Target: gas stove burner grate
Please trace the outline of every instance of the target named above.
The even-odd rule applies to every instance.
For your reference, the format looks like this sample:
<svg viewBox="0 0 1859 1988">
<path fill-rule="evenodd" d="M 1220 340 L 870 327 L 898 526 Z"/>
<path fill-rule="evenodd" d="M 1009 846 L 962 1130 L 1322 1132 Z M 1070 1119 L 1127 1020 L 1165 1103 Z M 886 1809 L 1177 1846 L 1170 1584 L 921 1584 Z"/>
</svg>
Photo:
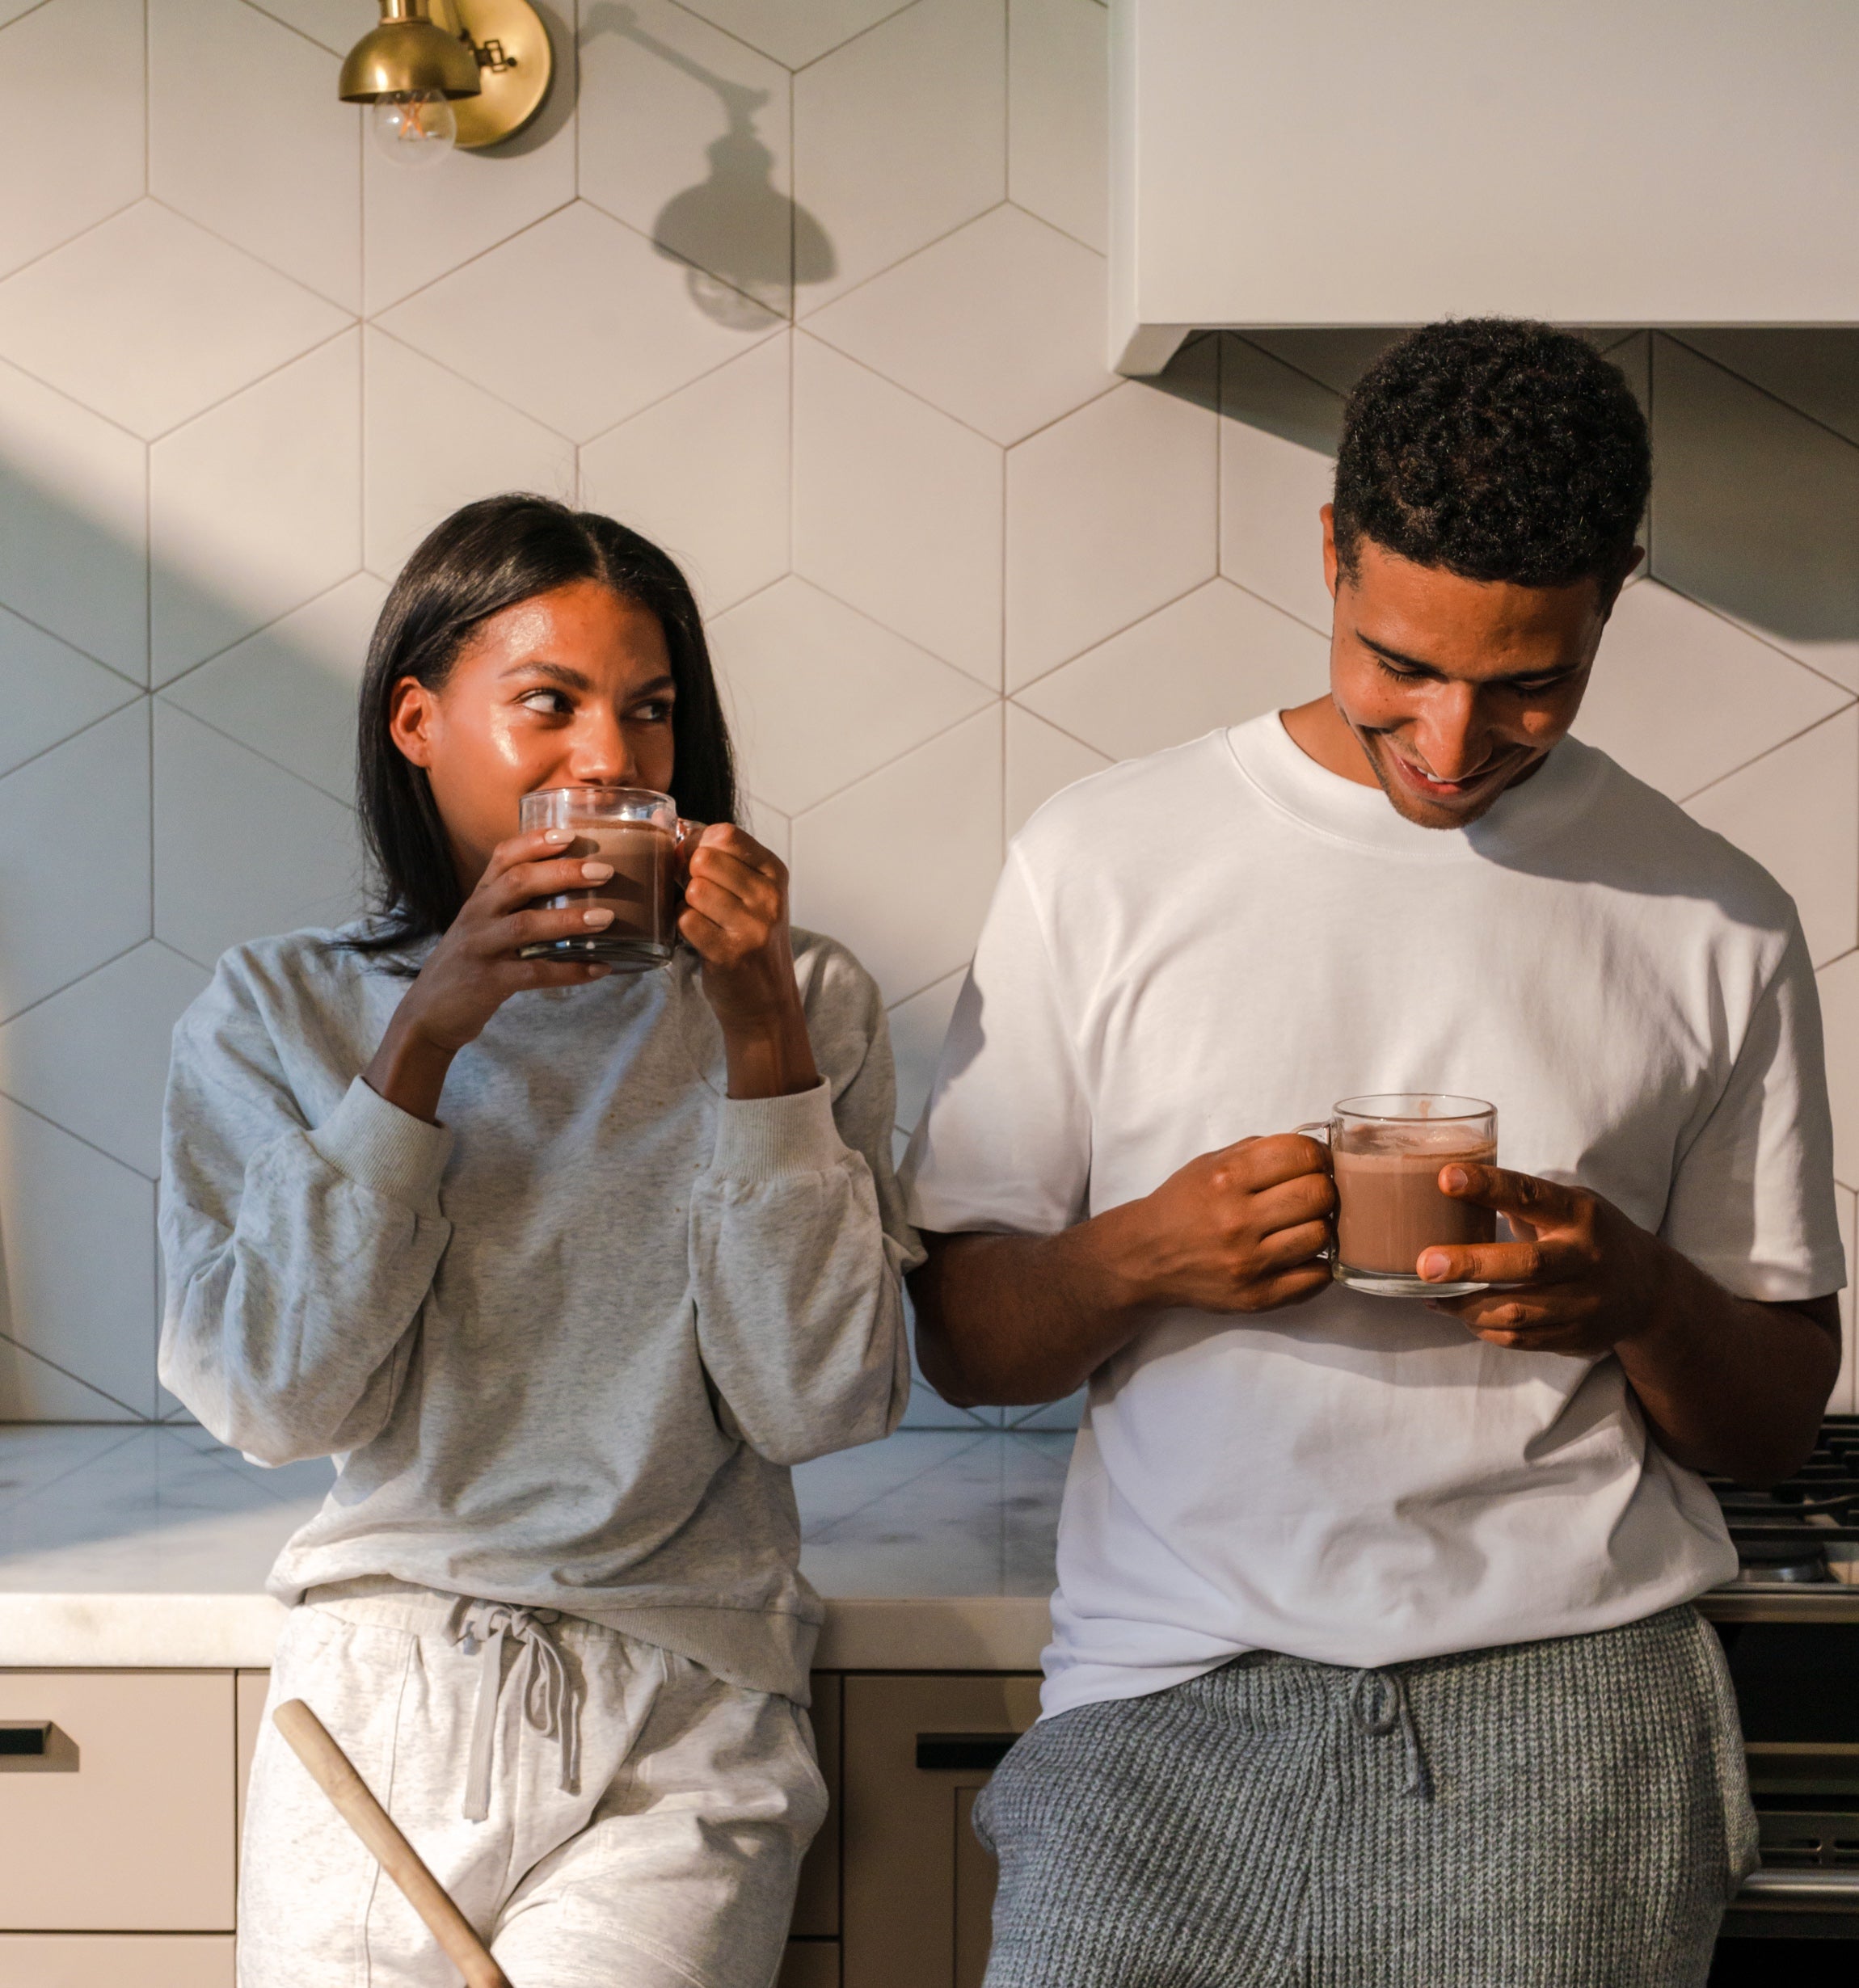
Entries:
<svg viewBox="0 0 1859 1988">
<path fill-rule="evenodd" d="M 1793 1477 L 1764 1490 L 1751 1490 L 1718 1479 L 1711 1482 L 1739 1556 L 1738 1586 L 1802 1587 L 1853 1582 L 1859 1573 L 1859 1414 L 1827 1417 L 1811 1458 Z"/>
</svg>

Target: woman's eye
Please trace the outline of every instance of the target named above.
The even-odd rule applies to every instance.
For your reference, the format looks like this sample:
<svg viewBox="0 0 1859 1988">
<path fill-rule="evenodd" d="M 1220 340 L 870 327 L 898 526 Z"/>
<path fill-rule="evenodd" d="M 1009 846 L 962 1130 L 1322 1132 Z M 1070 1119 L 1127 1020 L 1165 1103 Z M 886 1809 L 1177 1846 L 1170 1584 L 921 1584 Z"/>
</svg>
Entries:
<svg viewBox="0 0 1859 1988">
<path fill-rule="evenodd" d="M 565 715 L 571 708 L 564 694 L 558 689 L 539 688 L 523 693 L 518 701 L 526 707 L 550 715 Z"/>
<path fill-rule="evenodd" d="M 637 708 L 633 715 L 637 722 L 652 723 L 664 722 L 671 718 L 673 706 L 669 700 L 654 700 Z"/>
</svg>

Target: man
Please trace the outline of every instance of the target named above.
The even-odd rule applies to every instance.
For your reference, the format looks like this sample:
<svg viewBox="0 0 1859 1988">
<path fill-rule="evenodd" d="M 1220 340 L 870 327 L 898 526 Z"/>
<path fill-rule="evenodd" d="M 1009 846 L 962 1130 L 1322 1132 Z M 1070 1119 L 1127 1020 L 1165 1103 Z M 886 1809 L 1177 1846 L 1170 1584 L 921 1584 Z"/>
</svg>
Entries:
<svg viewBox="0 0 1859 1988">
<path fill-rule="evenodd" d="M 1323 547 L 1334 604 L 1330 696 L 1098 774 L 1049 802 L 1012 848 L 906 1173 L 930 1257 L 915 1280 L 923 1371 L 956 1402 L 1034 1403 L 1090 1384 L 1064 1504 L 1043 1720 L 1007 1758 L 977 1813 L 1001 1864 L 989 1988 L 1667 1988 L 1704 1982 L 1720 1910 L 1753 1860 L 1753 1824 L 1722 1657 L 1689 1601 L 1735 1567 L 1704 1472 L 1773 1480 L 1805 1458 L 1838 1367 L 1839 1247 L 1815 984 L 1791 902 L 1756 866 L 1569 733 L 1635 545 L 1650 476 L 1646 423 L 1620 373 L 1573 335 L 1489 320 L 1428 326 L 1385 352 L 1351 398 Z M 1334 1194 L 1321 1146 L 1284 1130 L 1354 1094 L 1447 1090 L 1496 1103 L 1503 1166 L 1448 1165 L 1440 1188 L 1507 1217 L 1506 1240 L 1422 1251 L 1417 1275 L 1494 1287 L 1428 1304 L 1352 1292 L 1322 1261 Z"/>
</svg>

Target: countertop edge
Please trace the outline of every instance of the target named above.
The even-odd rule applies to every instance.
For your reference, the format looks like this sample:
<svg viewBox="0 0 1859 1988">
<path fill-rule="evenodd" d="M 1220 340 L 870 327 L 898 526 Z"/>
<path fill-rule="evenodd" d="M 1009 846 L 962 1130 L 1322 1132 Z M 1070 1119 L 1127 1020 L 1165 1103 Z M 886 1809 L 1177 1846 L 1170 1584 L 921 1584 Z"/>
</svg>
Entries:
<svg viewBox="0 0 1859 1988">
<path fill-rule="evenodd" d="M 0 1593 L 0 1669 L 268 1669 L 287 1609 L 264 1594 Z M 854 1598 L 829 1600 L 814 1665 L 822 1670 L 1035 1671 L 1050 1632 L 1048 1605 L 1043 1598 L 993 1597 Z"/>
</svg>

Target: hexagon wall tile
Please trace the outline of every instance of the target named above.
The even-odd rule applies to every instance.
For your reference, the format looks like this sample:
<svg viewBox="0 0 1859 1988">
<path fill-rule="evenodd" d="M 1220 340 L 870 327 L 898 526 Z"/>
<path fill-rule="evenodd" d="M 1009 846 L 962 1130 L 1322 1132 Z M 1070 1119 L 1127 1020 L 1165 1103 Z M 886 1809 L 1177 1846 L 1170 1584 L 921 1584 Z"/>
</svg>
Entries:
<svg viewBox="0 0 1859 1988">
<path fill-rule="evenodd" d="M 1271 710 L 1323 696 L 1329 684 L 1329 641 L 1288 615 L 1224 580 L 1216 579 L 1018 693 L 1017 700 L 1060 728 L 1114 759 L 1144 755 Z"/>
<path fill-rule="evenodd" d="M 367 311 L 380 313 L 569 204 L 575 193 L 575 46 L 573 32 L 554 9 L 545 4 L 537 8 L 549 28 L 557 69 L 550 96 L 533 124 L 508 143 L 480 152 L 457 151 L 430 171 L 408 171 L 382 158 L 370 143 L 362 147 L 363 290 Z M 563 271 L 558 280 L 565 287 L 575 280 L 573 272 Z M 540 300 L 533 295 L 521 301 L 533 311 Z"/>
<path fill-rule="evenodd" d="M 819 224 L 831 243 L 837 272 L 802 298 L 803 311 L 827 301 L 986 210 L 1005 196 L 1005 6 L 1002 0 L 916 0 L 916 3 L 798 75 L 795 86 L 795 197 Z"/>
<path fill-rule="evenodd" d="M 1794 897 L 1811 955 L 1821 965 L 1859 945 L 1859 710 L 1848 709 L 1691 798 L 1686 811 L 1756 858 Z"/>
<path fill-rule="evenodd" d="M 128 680 L 6 610 L 0 608 L 0 707 L 6 715 L 0 731 L 0 776 L 10 772 L 132 701 L 137 691 Z"/>
<path fill-rule="evenodd" d="M 0 1333 L 0 1421 L 134 1424 L 145 1417 L 89 1388 Z"/>
<path fill-rule="evenodd" d="M 1685 330 L 1676 340 L 1765 390 L 1854 444 L 1859 445 L 1859 338 L 1851 326 L 1825 329 L 1726 327 Z"/>
<path fill-rule="evenodd" d="M 888 1010 L 887 1018 L 897 1077 L 896 1122 L 901 1130 L 913 1131 L 926 1104 L 939 1053 L 958 996 L 966 978 L 965 967 Z"/>
<path fill-rule="evenodd" d="M 174 1024 L 209 981 L 206 971 L 153 940 L 136 947 L 0 1027 L 0 1090 L 152 1181 L 159 1175 L 162 1105 Z"/>
<path fill-rule="evenodd" d="M 249 939 L 310 926 L 331 927 L 352 916 L 360 903 L 360 856 L 353 816 L 327 795 L 158 699 L 154 728 L 155 839 L 154 929 L 166 945 L 203 967 L 210 966 L 224 950 Z"/>
<path fill-rule="evenodd" d="M 288 25 L 308 39 L 318 43 L 331 53 L 341 57 L 379 21 L 379 9 L 374 0 L 264 0 L 259 11 Z"/>
<path fill-rule="evenodd" d="M 134 437 L 11 367 L 0 363 L 0 601 L 70 644 L 138 681 L 147 680 L 146 450 Z"/>
<path fill-rule="evenodd" d="M 1278 331 L 1250 331 L 1246 339 L 1327 388 L 1340 398 L 1347 396 L 1371 363 L 1402 335 L 1398 328 L 1359 327 L 1296 329 Z"/>
<path fill-rule="evenodd" d="M 1821 720 L 1851 700 L 1843 689 L 1654 580 L 1627 589 L 1614 610 L 1574 728 L 1580 737 L 1608 752 L 1630 772 L 1675 798 L 1684 798 Z"/>
<path fill-rule="evenodd" d="M 1694 599 L 1749 625 L 1766 640 L 1854 689 L 1859 689 L 1859 562 L 1852 555 L 1859 538 L 1859 450 L 1669 337 L 1654 339 L 1654 444 L 1659 474 L 1652 516 L 1650 574 Z"/>
<path fill-rule="evenodd" d="M 138 700 L 0 779 L 0 929 L 6 936 L 0 954 L 0 1020 L 9 1019 L 149 936 L 149 719 L 147 701 Z"/>
<path fill-rule="evenodd" d="M 143 193 L 145 166 L 144 32 L 142 0 L 49 0 L 0 30 L 0 62 L 9 82 L 7 116 L 0 123 L 0 273 L 12 271 L 94 225 Z"/>
<path fill-rule="evenodd" d="M 360 306 L 360 113 L 335 98 L 336 65 L 329 53 L 240 0 L 149 0 L 150 62 L 150 192 L 220 235 L 349 310 Z M 228 158 L 228 117 L 251 120 L 255 141 L 238 146 L 235 166 Z"/>
<path fill-rule="evenodd" d="M 753 790 L 790 815 L 807 809 L 989 703 L 990 693 L 967 676 L 795 576 L 765 590 L 711 624 L 710 638 L 732 712 L 732 724 Z"/>
<path fill-rule="evenodd" d="M 583 446 L 580 456 L 584 503 L 612 514 L 664 546 L 683 566 L 706 613 L 719 613 L 782 575 L 789 564 L 790 463 L 790 339 L 781 334 Z"/>
<path fill-rule="evenodd" d="M 1229 336 L 1221 341 L 1220 570 L 1224 575 L 1326 634 L 1330 628 L 1333 606 L 1324 578 L 1320 510 L 1332 497 L 1335 449 L 1343 406 L 1338 398 L 1246 341 Z"/>
<path fill-rule="evenodd" d="M 782 67 L 668 0 L 592 0 L 583 26 L 579 187 L 582 196 L 678 256 L 781 314 L 789 310 L 797 224 L 790 191 L 789 75 Z M 818 242 L 802 243 L 816 280 Z"/>
<path fill-rule="evenodd" d="M 341 331 L 349 319 L 331 303 L 155 202 L 144 200 L 0 284 L 0 356 L 145 439 L 152 439 Z"/>
<path fill-rule="evenodd" d="M 1005 628 L 1009 689 L 1023 684 L 1212 577 L 1216 568 L 1217 419 L 1209 410 L 1145 384 L 1132 381 L 1041 432 L 1010 453 L 1007 474 Z"/>
<path fill-rule="evenodd" d="M 1001 861 L 1001 716 L 997 705 L 892 764 L 795 821 L 792 860 L 795 916 L 809 929 L 827 932 L 849 946 L 878 980 L 888 1004 L 908 999 L 963 966 L 970 954 L 989 900 Z"/>
<path fill-rule="evenodd" d="M 1097 0 L 1009 0 L 1009 198 L 1101 254 L 1108 251 L 1108 15 Z"/>
<path fill-rule="evenodd" d="M 354 801 L 357 694 L 372 630 L 387 591 L 386 583 L 372 574 L 357 575 L 167 686 L 163 699 L 314 785 L 346 807 Z"/>
<path fill-rule="evenodd" d="M 744 298 L 727 322 L 702 307 L 703 289 L 688 267 L 661 256 L 645 238 L 580 201 L 535 225 L 386 313 L 382 325 L 397 336 L 572 440 L 590 438 L 732 358 L 778 327 L 781 320 Z M 546 324 L 538 319 L 537 299 L 549 299 Z"/>
<path fill-rule="evenodd" d="M 690 11 L 793 69 L 812 62 L 911 3 L 911 0 L 811 0 L 805 6 L 793 5 L 793 0 L 693 0 Z M 602 0 L 593 0 L 596 11 Z"/>
<path fill-rule="evenodd" d="M 1001 637 L 1001 455 L 992 443 L 804 335 L 795 340 L 794 563 L 797 571 L 850 604 L 991 686 L 998 684 Z"/>
<path fill-rule="evenodd" d="M 1031 215 L 1003 204 L 809 317 L 809 332 L 1002 444 L 1014 443 L 1118 385 L 1104 358 L 1105 266 L 1102 258 Z"/>
<path fill-rule="evenodd" d="M 140 1415 L 154 1409 L 155 1269 L 153 1184 L 8 1098 L 0 1097 L 0 1222 L 9 1337 Z M 112 1239 L 108 1249 L 95 1246 L 100 1235 Z"/>
<path fill-rule="evenodd" d="M 1005 705 L 1005 831 L 1010 840 L 1038 808 L 1058 792 L 1113 763 L 1111 757 L 1069 735 L 1013 701 Z"/>
<path fill-rule="evenodd" d="M 566 439 L 404 344 L 370 327 L 364 335 L 369 416 L 365 451 L 365 558 L 371 570 L 390 579 L 424 535 L 453 509 L 469 501 L 512 490 L 529 490 L 566 499 L 573 498 L 575 478 L 574 449 Z"/>
<path fill-rule="evenodd" d="M 351 332 L 316 350 L 166 436 L 150 450 L 151 641 L 154 681 L 161 684 L 320 593 L 360 566 L 360 335 Z"/>
</svg>

